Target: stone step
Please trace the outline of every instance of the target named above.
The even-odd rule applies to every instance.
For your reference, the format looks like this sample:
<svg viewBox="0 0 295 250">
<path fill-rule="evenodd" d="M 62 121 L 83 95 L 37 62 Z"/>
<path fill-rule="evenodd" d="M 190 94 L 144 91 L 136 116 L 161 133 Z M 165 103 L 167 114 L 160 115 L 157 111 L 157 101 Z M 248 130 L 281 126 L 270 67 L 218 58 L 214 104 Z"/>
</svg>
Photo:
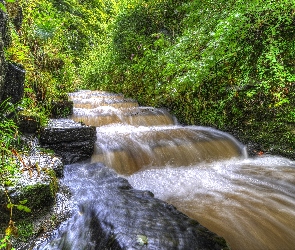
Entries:
<svg viewBox="0 0 295 250">
<path fill-rule="evenodd" d="M 95 146 L 94 153 L 91 158 L 91 162 L 102 162 L 109 167 L 115 169 L 118 173 L 129 175 L 142 169 L 168 166 L 172 167 L 183 166 L 188 166 L 194 164 L 219 160 L 229 159 L 233 157 L 239 157 L 243 154 L 242 149 L 240 144 L 231 138 L 222 136 L 217 132 L 214 133 L 194 128 L 189 129 L 181 127 L 176 128 L 153 130 L 145 130 L 134 133 L 126 131 L 124 132 L 109 131 L 105 133 L 98 129 L 98 139 Z"/>
<path fill-rule="evenodd" d="M 88 125 L 99 127 L 99 126 L 108 125 L 114 123 L 122 123 L 131 125 L 136 126 L 148 126 L 171 125 L 175 124 L 175 119 L 166 111 L 162 109 L 158 109 L 149 107 L 144 107 L 122 108 L 118 109 L 107 107 L 101 107 L 94 109 L 83 109 L 75 108 L 71 119 L 77 122 L 82 122 Z"/>
<path fill-rule="evenodd" d="M 69 119 L 51 119 L 47 127 L 43 128 L 40 134 L 40 142 L 42 147 L 52 149 L 56 154 L 62 158 L 64 164 L 68 164 L 83 160 L 91 157 L 94 149 L 94 145 L 96 138 L 96 128 L 91 126 L 87 126 Z"/>
<path fill-rule="evenodd" d="M 78 91 L 80 92 L 76 92 L 69 94 L 69 98 L 73 101 L 74 105 L 74 108 L 93 109 L 102 106 L 107 106 L 117 108 L 125 108 L 136 107 L 140 106 L 136 103 L 138 102 L 132 99 L 128 99 L 124 98 L 124 96 L 120 94 L 116 94 L 102 91 Z"/>
</svg>

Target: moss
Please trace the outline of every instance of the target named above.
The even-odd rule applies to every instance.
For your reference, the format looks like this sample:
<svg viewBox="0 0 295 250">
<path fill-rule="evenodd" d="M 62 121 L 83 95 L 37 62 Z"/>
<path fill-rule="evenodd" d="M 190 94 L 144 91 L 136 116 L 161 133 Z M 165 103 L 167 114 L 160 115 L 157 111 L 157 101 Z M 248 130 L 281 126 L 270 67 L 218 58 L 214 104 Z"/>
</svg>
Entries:
<svg viewBox="0 0 295 250">
<path fill-rule="evenodd" d="M 20 201 L 26 199 L 28 200 L 27 206 L 32 210 L 32 213 L 36 211 L 44 208 L 47 207 L 54 202 L 55 198 L 58 188 L 58 181 L 56 176 L 54 170 L 50 169 L 43 169 L 48 177 L 49 179 L 46 181 L 42 182 L 38 182 L 31 185 L 27 185 L 23 187 L 20 191 L 20 195 L 15 199 L 14 203 L 16 204 Z M 21 211 L 14 211 L 15 216 L 22 218 L 25 214 Z"/>
<path fill-rule="evenodd" d="M 17 223 L 18 233 L 19 240 L 24 241 L 28 240 L 29 238 L 33 236 L 34 232 L 33 228 L 33 224 L 31 220 L 22 220 Z"/>
<path fill-rule="evenodd" d="M 38 197 L 32 204 L 32 208 L 37 208 L 44 207 L 44 203 L 45 204 L 47 205 L 47 201 L 48 202 L 52 203 L 55 198 L 56 193 L 58 189 L 58 182 L 54 170 L 45 168 L 47 169 L 43 169 L 43 170 L 50 178 L 49 186 L 48 183 L 39 183 L 34 185 L 30 185 L 25 187 L 23 196 L 26 197 Z"/>
<path fill-rule="evenodd" d="M 56 172 L 52 169 L 44 169 L 45 172 L 51 177 L 50 188 L 52 196 L 55 197 L 56 194 L 58 190 L 58 181 L 56 176 Z"/>
<path fill-rule="evenodd" d="M 29 199 L 28 208 L 29 206 L 32 210 L 36 210 L 42 208 L 47 205 L 52 203 L 54 199 L 54 197 L 51 190 L 50 185 L 46 184 L 42 184 L 38 183 L 38 184 L 26 186 L 22 191 L 23 191 L 21 197 L 24 198 Z"/>
</svg>

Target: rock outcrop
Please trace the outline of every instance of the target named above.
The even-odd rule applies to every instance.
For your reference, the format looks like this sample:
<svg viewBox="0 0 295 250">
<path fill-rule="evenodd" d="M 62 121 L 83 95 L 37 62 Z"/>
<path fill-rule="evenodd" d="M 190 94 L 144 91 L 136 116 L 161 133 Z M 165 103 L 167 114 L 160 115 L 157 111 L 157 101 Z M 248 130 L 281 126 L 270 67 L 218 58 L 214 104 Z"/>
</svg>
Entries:
<svg viewBox="0 0 295 250">
<path fill-rule="evenodd" d="M 15 103 L 19 102 L 22 98 L 24 93 L 24 91 L 25 71 L 22 65 L 18 64 L 11 63 L 7 63 L 7 68 L 5 77 L 5 81 L 2 98 L 4 100 L 10 98 L 10 102 Z"/>
<path fill-rule="evenodd" d="M 6 13 L 2 10 L 0 8 L 0 102 L 2 98 L 4 85 L 5 81 L 6 69 L 6 65 L 4 53 L 4 48 L 7 44 L 7 25 L 8 17 Z M 1 0 L 0 0 L 0 4 L 1 2 L 3 5 L 3 1 Z"/>
<path fill-rule="evenodd" d="M 196 221 L 189 218 L 180 212 L 174 207 L 158 199 L 154 198 L 152 193 L 148 191 L 141 191 L 133 189 L 126 179 L 120 177 L 113 171 L 107 168 L 100 163 L 83 165 L 79 164 L 69 165 L 65 167 L 65 176 L 64 183 L 69 186 L 73 193 L 73 199 L 77 205 L 78 209 L 74 212 L 74 216 L 61 226 L 57 233 L 53 234 L 52 238 L 34 248 L 51 250 L 66 249 L 110 249 L 114 250 L 129 249 L 150 249 L 175 250 L 200 249 L 205 250 L 224 249 L 228 249 L 224 239 L 211 232 Z"/>
<path fill-rule="evenodd" d="M 42 129 L 40 136 L 40 142 L 43 147 L 53 150 L 56 154 L 62 158 L 64 164 L 68 164 L 83 160 L 90 158 L 93 153 L 94 149 L 94 144 L 96 140 L 96 128 L 91 126 L 87 126 L 69 119 L 53 119 L 49 122 L 48 126 Z"/>
<path fill-rule="evenodd" d="M 23 157 L 23 162 L 27 165 L 22 167 L 22 172 L 14 174 L 14 179 L 11 179 L 5 186 L 0 186 L 0 225 L 9 222 L 10 212 L 7 208 L 8 201 L 7 194 L 12 204 L 18 205 L 22 200 L 27 200 L 26 206 L 31 209 L 33 213 L 47 207 L 54 202 L 58 186 L 57 176 L 60 176 L 63 169 L 63 165 L 60 159 L 46 154 L 37 154 L 30 157 Z M 18 219 L 26 217 L 27 215 L 24 211 L 20 211 L 13 207 L 13 219 Z"/>
<path fill-rule="evenodd" d="M 22 99 L 24 90 L 25 72 L 24 68 L 21 65 L 5 61 L 4 48 L 9 46 L 10 40 L 10 36 L 8 30 L 8 17 L 7 13 L 0 9 L 0 102 L 9 98 L 11 103 L 16 103 Z M 4 4 L 4 1 L 0 0 L 0 3 Z M 18 21 L 21 22 L 21 20 Z"/>
</svg>

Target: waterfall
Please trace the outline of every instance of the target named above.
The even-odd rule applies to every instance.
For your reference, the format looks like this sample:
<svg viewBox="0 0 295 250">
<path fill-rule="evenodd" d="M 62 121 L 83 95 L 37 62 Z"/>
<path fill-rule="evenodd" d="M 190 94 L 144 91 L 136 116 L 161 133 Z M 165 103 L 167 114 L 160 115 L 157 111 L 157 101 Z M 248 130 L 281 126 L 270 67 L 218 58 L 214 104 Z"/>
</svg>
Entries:
<svg viewBox="0 0 295 250">
<path fill-rule="evenodd" d="M 175 167 L 184 166 L 190 166 L 197 163 L 215 161 L 229 159 L 233 157 L 240 158 L 246 157 L 246 153 L 243 145 L 230 135 L 214 129 L 206 127 L 190 126 L 181 126 L 177 122 L 166 110 L 157 109 L 150 107 L 139 107 L 135 100 L 125 99 L 120 95 L 96 91 L 94 92 L 84 91 L 71 94 L 71 97 L 74 103 L 74 112 L 72 119 L 76 121 L 81 121 L 88 125 L 97 126 L 97 140 L 91 162 L 102 162 L 109 167 L 115 169 L 119 174 L 128 175 L 143 169 L 153 168 L 157 168 L 165 166 Z"/>
<path fill-rule="evenodd" d="M 101 162 L 128 180 L 135 189 L 151 191 L 156 197 L 173 205 L 180 211 L 199 222 L 210 230 L 225 238 L 232 250 L 289 249 L 294 249 L 295 231 L 295 162 L 282 157 L 268 156 L 262 156 L 255 158 L 248 158 L 245 147 L 230 135 L 212 128 L 196 126 L 181 126 L 166 110 L 149 107 L 140 107 L 136 101 L 126 98 L 122 95 L 98 91 L 79 91 L 69 95 L 74 103 L 74 113 L 71 119 L 97 127 L 97 140 L 94 153 L 91 159 L 92 163 Z"/>
</svg>

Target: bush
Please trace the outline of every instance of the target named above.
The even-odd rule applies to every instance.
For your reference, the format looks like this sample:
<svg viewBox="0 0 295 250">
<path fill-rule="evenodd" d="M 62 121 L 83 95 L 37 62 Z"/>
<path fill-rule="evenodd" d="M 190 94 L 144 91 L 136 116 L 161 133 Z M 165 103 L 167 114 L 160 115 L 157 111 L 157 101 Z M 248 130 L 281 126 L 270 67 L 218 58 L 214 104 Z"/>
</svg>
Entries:
<svg viewBox="0 0 295 250">
<path fill-rule="evenodd" d="M 294 111 L 294 85 L 295 76 L 294 72 L 295 34 L 293 27 L 295 20 L 295 3 L 287 0 L 273 1 L 248 1 L 245 5 L 244 1 L 172 1 L 142 1 L 130 8 L 125 9 L 117 16 L 112 34 L 113 42 L 104 51 L 105 62 L 98 58 L 90 74 L 86 74 L 86 83 L 91 81 L 91 88 L 104 89 L 123 93 L 137 99 L 143 104 L 168 107 L 184 124 L 207 125 L 230 131 L 239 131 L 241 138 L 258 140 L 264 144 L 273 144 L 272 140 L 259 136 L 268 130 L 283 131 L 278 138 L 283 145 L 286 141 L 288 148 L 294 148 L 294 136 L 289 125 L 295 122 Z"/>
</svg>

